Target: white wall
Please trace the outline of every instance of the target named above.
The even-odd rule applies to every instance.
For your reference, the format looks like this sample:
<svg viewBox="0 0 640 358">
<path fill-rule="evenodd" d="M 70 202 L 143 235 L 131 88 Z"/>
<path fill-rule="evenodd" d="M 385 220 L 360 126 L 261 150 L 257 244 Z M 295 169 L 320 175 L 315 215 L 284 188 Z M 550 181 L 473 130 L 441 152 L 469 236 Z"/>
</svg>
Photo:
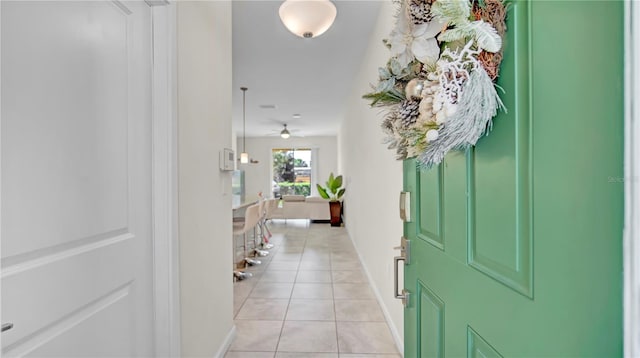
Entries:
<svg viewBox="0 0 640 358">
<path fill-rule="evenodd" d="M 232 146 L 231 118 L 232 68 L 231 1 L 178 1 L 177 6 L 177 45 L 178 119 L 179 219 L 182 357 L 214 357 L 222 350 L 233 327 L 233 318 L 231 196 L 230 173 L 218 171 L 218 153 L 223 148 Z"/>
<path fill-rule="evenodd" d="M 403 334 L 403 308 L 400 301 L 393 298 L 393 257 L 398 253 L 392 248 L 399 245 L 403 231 L 403 227 L 398 215 L 398 196 L 402 188 L 402 163 L 395 160 L 394 153 L 381 144 L 383 137 L 380 125 L 382 118 L 379 109 L 371 109 L 366 101 L 361 98 L 364 93 L 370 91 L 370 83 L 377 81 L 378 67 L 384 66 L 389 57 L 389 52 L 383 45 L 381 40 L 387 37 L 393 26 L 394 11 L 392 2 L 385 2 L 381 9 L 378 22 L 370 40 L 368 48 L 348 100 L 348 107 L 339 135 L 340 161 L 340 170 L 344 174 L 347 185 L 345 204 L 346 226 L 372 280 L 372 284 L 382 299 L 384 308 L 391 319 L 395 338 L 401 341 Z"/>
<path fill-rule="evenodd" d="M 266 197 L 272 196 L 271 189 L 272 176 L 271 171 L 271 157 L 272 149 L 277 148 L 318 148 L 318 159 L 317 163 L 312 163 L 312 166 L 317 166 L 317 178 L 312 178 L 312 182 L 324 185 L 331 172 L 338 176 L 337 155 L 337 137 L 329 136 L 324 137 L 292 137 L 286 140 L 279 137 L 260 137 L 246 138 L 246 149 L 250 157 L 260 162 L 257 164 L 238 164 L 238 169 L 245 170 L 245 187 L 246 199 L 250 200 L 257 197 L 257 193 L 261 190 Z M 242 150 L 242 138 L 237 138 L 238 146 L 238 151 Z M 314 183 L 312 186 L 312 195 L 317 195 Z"/>
</svg>

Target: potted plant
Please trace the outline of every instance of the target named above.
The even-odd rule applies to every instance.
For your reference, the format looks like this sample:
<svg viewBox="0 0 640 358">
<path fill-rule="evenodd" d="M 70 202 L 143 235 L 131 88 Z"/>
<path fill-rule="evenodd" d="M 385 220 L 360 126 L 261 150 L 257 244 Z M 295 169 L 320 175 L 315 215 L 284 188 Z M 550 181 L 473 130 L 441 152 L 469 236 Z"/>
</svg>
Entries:
<svg viewBox="0 0 640 358">
<path fill-rule="evenodd" d="M 342 175 L 335 177 L 332 172 L 329 178 L 326 183 L 326 188 L 321 186 L 322 185 L 317 184 L 317 189 L 321 197 L 329 200 L 331 220 L 331 226 L 340 226 L 341 222 L 341 203 L 340 199 L 341 199 L 345 192 L 345 188 L 341 188 L 343 180 Z"/>
</svg>

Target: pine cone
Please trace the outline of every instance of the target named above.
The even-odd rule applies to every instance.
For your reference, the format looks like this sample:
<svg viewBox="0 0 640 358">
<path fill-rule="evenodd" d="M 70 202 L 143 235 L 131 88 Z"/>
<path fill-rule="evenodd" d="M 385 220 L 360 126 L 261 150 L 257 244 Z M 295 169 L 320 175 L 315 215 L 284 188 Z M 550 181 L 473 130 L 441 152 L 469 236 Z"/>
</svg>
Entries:
<svg viewBox="0 0 640 358">
<path fill-rule="evenodd" d="M 505 38 L 506 26 L 505 20 L 506 14 L 506 10 L 501 0 L 484 0 L 484 6 L 480 6 L 478 3 L 474 3 L 472 10 L 474 16 L 476 20 L 483 20 L 493 26 L 503 40 Z M 496 53 L 491 53 L 483 50 L 478 56 L 478 59 L 491 78 L 494 82 L 499 75 L 500 64 L 503 58 L 503 50 L 502 48 Z"/>
<path fill-rule="evenodd" d="M 431 13 L 431 8 L 432 0 L 410 0 L 408 8 L 408 14 L 410 18 L 415 25 L 423 24 L 430 21 L 433 17 Z"/>
<path fill-rule="evenodd" d="M 416 121 L 420 113 L 419 110 L 420 101 L 416 100 L 404 100 L 400 105 L 397 112 L 398 117 L 401 121 L 402 128 L 408 128 L 413 125 Z"/>
</svg>

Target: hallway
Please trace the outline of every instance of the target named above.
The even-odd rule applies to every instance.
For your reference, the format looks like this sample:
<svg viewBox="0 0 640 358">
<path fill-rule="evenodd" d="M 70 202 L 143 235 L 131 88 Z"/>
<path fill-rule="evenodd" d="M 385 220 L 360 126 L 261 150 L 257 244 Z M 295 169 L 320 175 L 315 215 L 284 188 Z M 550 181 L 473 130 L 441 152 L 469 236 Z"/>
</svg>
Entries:
<svg viewBox="0 0 640 358">
<path fill-rule="evenodd" d="M 382 312 L 369 285 L 354 248 L 344 228 L 332 228 L 327 224 L 308 224 L 306 220 L 290 220 L 285 223 L 280 220 L 270 224 L 273 235 L 271 240 L 276 246 L 268 257 L 260 258 L 263 264 L 249 268 L 254 277 L 234 283 L 234 315 L 237 335 L 227 354 L 226 358 L 299 357 L 343 358 L 352 357 L 387 358 L 400 357 Z"/>
</svg>

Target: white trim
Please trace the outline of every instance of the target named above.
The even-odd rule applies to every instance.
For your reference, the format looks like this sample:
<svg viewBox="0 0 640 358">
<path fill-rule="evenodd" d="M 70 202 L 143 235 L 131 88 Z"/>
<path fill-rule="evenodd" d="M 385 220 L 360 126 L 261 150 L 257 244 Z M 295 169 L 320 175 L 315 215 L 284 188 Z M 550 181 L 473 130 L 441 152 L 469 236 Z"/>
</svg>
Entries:
<svg viewBox="0 0 640 358">
<path fill-rule="evenodd" d="M 310 158 L 311 162 L 311 171 L 310 176 L 311 174 L 310 189 L 310 196 L 320 196 L 317 189 L 317 183 L 323 183 L 323 181 L 319 179 L 319 169 L 318 171 L 319 165 L 319 147 L 311 147 L 311 154 Z"/>
<path fill-rule="evenodd" d="M 0 138 L 1 138 L 2 118 L 1 112 L 2 104 L 2 95 L 0 89 Z M 1 217 L 2 206 L 1 189 L 0 191 L 0 228 L 2 228 Z M 9 323 L 4 321 L 4 315 L 3 317 L 1 308 L 0 307 L 0 324 L 5 323 Z M 2 169 L 2 162 L 0 159 L 0 187 L 1 187 Z M 1 50 L 2 46 L 0 46 L 0 78 L 2 78 L 1 65 Z M 2 28 L 1 23 L 2 6 L 0 3 L 0 29 Z M 3 347 L 2 342 L 2 335 L 0 335 L 0 347 Z M 0 292 L 2 292 L 2 280 L 0 280 Z M 1 139 L 0 140 L 0 157 L 1 159 Z M 0 232 L 0 242 L 2 242 L 2 236 Z M 0 257 L 2 257 L 1 254 L 1 248 L 0 251 Z M 1 37 L 1 29 L 0 31 L 0 39 Z M 0 351 L 0 358 L 2 354 Z M 0 88 L 2 87 L 0 84 Z"/>
<path fill-rule="evenodd" d="M 348 232 L 348 237 L 349 237 L 353 245 L 356 250 L 360 264 L 362 268 L 365 273 L 368 282 L 373 291 L 377 301 L 383 312 L 383 314 L 388 325 L 395 343 L 396 347 L 400 353 L 399 354 L 404 358 L 404 341 L 391 317 L 391 315 L 387 308 L 387 307 L 378 288 L 374 283 L 372 276 L 364 262 L 363 258 L 357 248 L 358 247 L 352 236 Z M 397 301 L 399 305 L 401 301 Z"/>
<path fill-rule="evenodd" d="M 625 5 L 625 125 L 625 202 L 624 251 L 624 353 L 626 357 L 640 357 L 640 163 L 640 107 L 634 99 L 640 98 L 640 47 L 638 43 L 640 39 L 640 3 L 633 0 L 626 0 Z"/>
<path fill-rule="evenodd" d="M 154 325 L 155 355 L 165 357 L 180 357 L 180 327 L 179 282 L 179 248 L 177 230 L 177 138 L 175 78 L 176 48 L 175 3 L 165 6 L 152 6 L 153 60 L 153 71 L 152 102 L 153 111 L 152 134 L 153 221 L 153 236 Z"/>
<path fill-rule="evenodd" d="M 216 358 L 223 358 L 227 352 L 236 337 L 236 327 L 237 326 L 233 325 L 226 337 L 223 343 L 218 351 L 214 356 Z"/>
</svg>

